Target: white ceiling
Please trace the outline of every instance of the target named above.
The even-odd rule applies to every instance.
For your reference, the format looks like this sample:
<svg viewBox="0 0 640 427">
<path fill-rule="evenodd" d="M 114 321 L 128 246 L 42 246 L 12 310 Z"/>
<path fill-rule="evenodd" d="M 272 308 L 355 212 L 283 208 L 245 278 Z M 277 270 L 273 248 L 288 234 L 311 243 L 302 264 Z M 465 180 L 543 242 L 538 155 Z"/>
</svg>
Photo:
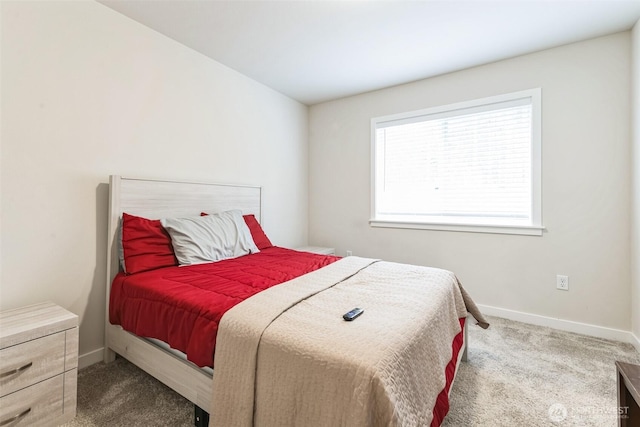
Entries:
<svg viewBox="0 0 640 427">
<path fill-rule="evenodd" d="M 103 4 L 225 65 L 288 96 L 308 105 L 429 77 L 569 43 L 629 29 L 640 19 L 640 0 L 568 0 L 436 1 L 432 0 L 414 1 L 331 1 L 325 0 L 301 1 L 137 0 L 97 0 Z"/>
</svg>

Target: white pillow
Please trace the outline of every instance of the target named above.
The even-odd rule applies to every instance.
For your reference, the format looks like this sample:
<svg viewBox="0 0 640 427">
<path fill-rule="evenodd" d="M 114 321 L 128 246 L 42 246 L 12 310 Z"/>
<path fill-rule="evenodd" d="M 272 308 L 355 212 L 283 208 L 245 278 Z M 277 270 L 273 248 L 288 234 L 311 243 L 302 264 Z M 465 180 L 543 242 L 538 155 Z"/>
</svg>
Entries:
<svg viewBox="0 0 640 427">
<path fill-rule="evenodd" d="M 162 219 L 161 223 L 170 235 L 176 257 L 180 265 L 192 265 L 238 257 L 246 254 L 260 252 L 251 236 L 250 231 L 244 220 L 240 210 L 234 210 L 205 216 L 189 218 L 176 218 Z"/>
</svg>

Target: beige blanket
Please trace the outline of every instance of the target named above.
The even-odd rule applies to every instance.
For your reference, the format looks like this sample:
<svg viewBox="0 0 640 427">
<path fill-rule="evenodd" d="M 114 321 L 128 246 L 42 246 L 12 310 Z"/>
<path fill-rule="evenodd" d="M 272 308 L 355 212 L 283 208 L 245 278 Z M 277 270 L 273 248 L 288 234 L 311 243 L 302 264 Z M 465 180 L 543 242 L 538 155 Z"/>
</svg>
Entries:
<svg viewBox="0 0 640 427">
<path fill-rule="evenodd" d="M 436 398 L 445 385 L 445 367 L 452 357 L 451 341 L 461 330 L 458 318 L 467 316 L 466 300 L 475 312 L 476 319 L 484 327 L 488 326 L 459 284 L 453 273 L 444 270 L 385 262 L 355 257 L 348 257 L 321 269 L 262 292 L 236 306 L 225 314 L 220 324 L 217 341 L 210 426 L 219 427 L 263 426 L 268 427 L 303 426 L 429 426 Z M 365 313 L 351 322 L 343 321 L 342 315 L 355 307 L 362 307 Z"/>
</svg>

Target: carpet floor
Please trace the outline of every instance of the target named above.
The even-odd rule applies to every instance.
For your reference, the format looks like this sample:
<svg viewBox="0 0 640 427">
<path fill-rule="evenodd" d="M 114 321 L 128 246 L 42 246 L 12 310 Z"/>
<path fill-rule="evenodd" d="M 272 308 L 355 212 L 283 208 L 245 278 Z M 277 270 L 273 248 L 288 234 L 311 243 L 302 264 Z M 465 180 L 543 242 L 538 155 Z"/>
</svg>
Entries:
<svg viewBox="0 0 640 427">
<path fill-rule="evenodd" d="M 640 364 L 640 354 L 629 344 L 599 339 L 497 318 L 490 317 L 491 326 L 487 331 L 473 325 L 469 331 L 469 361 L 461 364 L 451 392 L 451 409 L 442 427 L 582 426 L 617 427 L 619 410 L 617 406 L 615 360 Z M 193 426 L 193 405 L 177 394 L 124 359 L 118 358 L 113 364 L 99 363 L 81 370 L 78 375 L 78 405 L 76 418 L 65 426 Z"/>
</svg>

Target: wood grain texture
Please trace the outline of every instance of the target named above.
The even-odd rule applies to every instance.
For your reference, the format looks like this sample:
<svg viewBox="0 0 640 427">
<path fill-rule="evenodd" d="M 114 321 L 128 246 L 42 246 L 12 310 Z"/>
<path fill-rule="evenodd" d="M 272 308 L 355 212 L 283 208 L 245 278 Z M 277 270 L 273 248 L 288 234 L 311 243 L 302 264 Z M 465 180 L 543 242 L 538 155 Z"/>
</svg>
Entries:
<svg viewBox="0 0 640 427">
<path fill-rule="evenodd" d="M 0 374 L 6 374 L 0 380 L 0 396 L 4 396 L 48 378 L 64 372 L 65 358 L 65 332 L 54 334 L 0 350 Z M 21 367 L 26 369 L 18 371 Z"/>
<path fill-rule="evenodd" d="M 74 327 L 76 328 L 69 329 L 65 331 L 65 357 L 64 370 L 67 371 L 74 369 L 77 369 L 78 365 L 79 339 L 79 327 Z"/>
<path fill-rule="evenodd" d="M 27 410 L 31 410 L 19 421 L 9 424 L 13 426 L 49 426 L 58 425 L 60 418 L 63 414 L 63 391 L 64 382 L 63 373 L 54 377 L 0 398 L 0 423 L 23 413 Z"/>
<path fill-rule="evenodd" d="M 63 414 L 57 422 L 62 423 L 72 420 L 76 415 L 77 407 L 77 369 L 72 369 L 63 374 L 64 387 L 63 398 Z"/>
<path fill-rule="evenodd" d="M 52 303 L 48 302 L 1 312 L 0 318 L 0 397 L 0 423 L 14 419 L 9 425 L 58 425 L 73 419 L 76 411 L 78 347 L 78 316 Z"/>
<path fill-rule="evenodd" d="M 108 325 L 107 334 L 112 350 L 168 386 L 187 399 L 209 412 L 212 395 L 212 377 L 203 370 L 195 365 L 161 349 L 148 341 L 123 330 L 119 325 Z"/>
<path fill-rule="evenodd" d="M 68 329 L 76 327 L 78 323 L 78 317 L 74 314 L 51 302 L 45 302 L 11 310 L 4 311 L 0 313 L 0 349 L 1 349 Z"/>
</svg>

